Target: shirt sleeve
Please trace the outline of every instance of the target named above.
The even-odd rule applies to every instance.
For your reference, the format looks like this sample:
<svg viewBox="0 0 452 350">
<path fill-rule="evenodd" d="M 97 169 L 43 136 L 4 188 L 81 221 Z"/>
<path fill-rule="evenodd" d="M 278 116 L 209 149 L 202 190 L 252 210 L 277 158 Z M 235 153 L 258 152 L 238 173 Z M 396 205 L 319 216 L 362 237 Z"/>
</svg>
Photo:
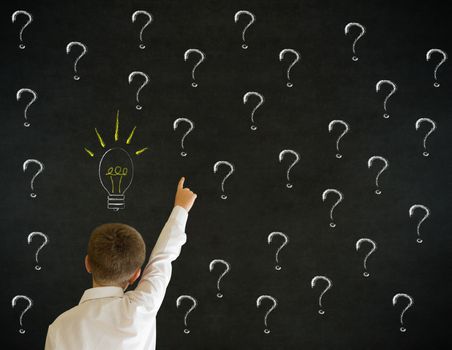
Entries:
<svg viewBox="0 0 452 350">
<path fill-rule="evenodd" d="M 54 344 L 53 334 L 52 330 L 52 326 L 51 324 L 48 328 L 48 330 L 46 338 L 45 346 L 45 350 L 56 350 L 56 348 Z"/>
<path fill-rule="evenodd" d="M 185 227 L 188 216 L 188 211 L 180 206 L 175 206 L 162 230 L 152 251 L 148 262 L 143 271 L 142 276 L 135 290 L 124 293 L 129 299 L 129 303 L 144 307 L 145 310 L 152 313 L 157 313 L 163 301 L 166 289 L 170 281 L 172 270 L 171 262 L 175 260 L 179 255 L 182 246 L 186 241 Z"/>
</svg>

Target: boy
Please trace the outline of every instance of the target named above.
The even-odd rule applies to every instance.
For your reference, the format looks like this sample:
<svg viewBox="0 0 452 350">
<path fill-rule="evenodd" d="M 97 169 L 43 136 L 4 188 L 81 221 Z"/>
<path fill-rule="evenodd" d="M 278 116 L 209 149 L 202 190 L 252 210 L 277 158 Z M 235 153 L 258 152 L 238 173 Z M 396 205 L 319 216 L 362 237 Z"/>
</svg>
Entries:
<svg viewBox="0 0 452 350">
<path fill-rule="evenodd" d="M 135 290 L 124 293 L 125 289 L 136 281 L 141 273 L 141 267 L 145 259 L 145 244 L 139 232 L 127 225 L 114 223 L 101 225 L 92 231 L 88 247 L 88 253 L 85 259 L 86 270 L 92 274 L 93 287 L 85 291 L 78 305 L 60 315 L 48 328 L 45 350 L 155 350 L 156 332 L 156 315 L 163 300 L 166 288 L 170 280 L 172 268 L 171 262 L 177 258 L 183 245 L 186 241 L 185 227 L 189 211 L 198 196 L 187 188 L 183 188 L 185 178 L 183 176 L 179 181 L 175 198 L 174 207 L 153 249 L 140 281 Z"/>
</svg>

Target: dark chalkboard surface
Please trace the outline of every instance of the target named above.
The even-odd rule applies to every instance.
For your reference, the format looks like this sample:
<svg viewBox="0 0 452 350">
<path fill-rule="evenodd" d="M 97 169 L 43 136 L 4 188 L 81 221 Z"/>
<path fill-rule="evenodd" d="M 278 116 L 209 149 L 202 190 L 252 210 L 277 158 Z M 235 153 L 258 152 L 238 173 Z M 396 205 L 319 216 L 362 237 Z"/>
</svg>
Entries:
<svg viewBox="0 0 452 350">
<path fill-rule="evenodd" d="M 452 84 L 450 59 L 441 63 L 443 53 L 452 53 L 450 13 L 441 2 L 347 1 L 161 1 L 22 1 L 2 3 L 1 126 L 2 173 L 2 295 L 3 343 L 10 349 L 43 349 L 48 325 L 60 314 L 77 303 L 91 282 L 83 264 L 90 230 L 103 222 L 124 222 L 137 228 L 147 241 L 149 253 L 171 209 L 178 178 L 186 176 L 186 185 L 199 195 L 187 225 L 188 240 L 174 266 L 173 275 L 158 317 L 157 349 L 428 349 L 451 346 L 449 331 L 451 320 L 451 178 Z M 103 163 L 105 175 L 113 164 L 105 190 L 99 181 L 98 166 L 105 152 L 111 149 L 117 162 Z M 125 183 L 110 189 L 112 179 L 131 180 L 133 164 L 133 180 L 124 195 Z M 198 304 L 190 313 L 190 299 L 176 300 L 183 295 L 193 296 Z M 18 9 L 29 12 L 34 20 L 20 32 L 29 17 Z M 32 299 L 34 305 L 19 318 L 29 303 L 21 295 Z M 139 10 L 150 12 L 153 21 L 141 31 L 149 17 Z M 47 235 L 48 243 L 36 254 L 45 237 L 33 231 Z"/>
</svg>

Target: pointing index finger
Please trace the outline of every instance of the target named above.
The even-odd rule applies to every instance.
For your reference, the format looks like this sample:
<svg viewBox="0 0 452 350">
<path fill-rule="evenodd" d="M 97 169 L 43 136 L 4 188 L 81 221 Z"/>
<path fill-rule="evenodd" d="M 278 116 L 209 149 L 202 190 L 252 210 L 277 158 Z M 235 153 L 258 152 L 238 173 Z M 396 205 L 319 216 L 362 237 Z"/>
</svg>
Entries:
<svg viewBox="0 0 452 350">
<path fill-rule="evenodd" d="M 181 179 L 179 181 L 178 185 L 178 189 L 182 189 L 183 188 L 184 180 L 185 182 L 185 177 L 181 177 Z"/>
</svg>

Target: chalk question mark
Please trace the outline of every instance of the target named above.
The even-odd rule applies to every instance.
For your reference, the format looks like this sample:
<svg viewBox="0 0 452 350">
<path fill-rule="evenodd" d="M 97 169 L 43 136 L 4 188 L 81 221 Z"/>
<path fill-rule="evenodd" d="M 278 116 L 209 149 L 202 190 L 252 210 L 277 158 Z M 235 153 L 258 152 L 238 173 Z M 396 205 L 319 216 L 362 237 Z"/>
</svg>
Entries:
<svg viewBox="0 0 452 350">
<path fill-rule="evenodd" d="M 22 88 L 18 90 L 16 94 L 16 99 L 18 102 L 21 98 L 23 93 L 26 92 L 32 95 L 32 98 L 25 108 L 24 113 L 25 120 L 27 120 L 27 112 L 29 107 L 35 102 L 38 97 L 37 93 L 33 90 L 28 88 Z M 25 121 L 24 124 L 25 127 L 29 127 L 31 124 L 27 121 Z"/>
<path fill-rule="evenodd" d="M 372 247 L 370 251 L 367 254 L 364 259 L 364 269 L 363 276 L 365 277 L 369 277 L 370 274 L 367 271 L 367 260 L 370 255 L 377 249 L 377 244 L 372 240 L 368 238 L 362 238 L 357 241 L 355 247 L 357 252 L 361 247 L 362 242 L 366 242 L 372 245 Z"/>
<path fill-rule="evenodd" d="M 333 120 L 329 123 L 328 128 L 329 132 L 331 133 L 333 129 L 336 124 L 340 124 L 344 126 L 344 130 L 339 136 L 337 139 L 336 144 L 336 148 L 338 152 L 339 152 L 339 143 L 341 139 L 350 129 L 349 124 L 342 120 Z M 336 158 L 341 158 L 342 156 L 340 153 L 336 153 Z"/>
<path fill-rule="evenodd" d="M 217 291 L 218 289 L 217 297 L 222 299 L 223 295 L 220 290 L 220 282 L 223 277 L 230 271 L 230 264 L 224 260 L 220 259 L 215 259 L 210 262 L 209 267 L 210 272 L 212 272 L 216 264 L 222 264 L 225 266 L 225 270 L 223 272 L 219 277 L 217 281 Z"/>
<path fill-rule="evenodd" d="M 30 163 L 34 163 L 38 165 L 39 167 L 38 171 L 35 173 L 31 180 L 31 190 L 34 191 L 34 181 L 37 176 L 44 170 L 44 166 L 43 163 L 35 159 L 27 159 L 23 164 L 23 169 L 24 173 L 27 169 Z M 30 197 L 35 198 L 37 197 L 37 194 L 33 192 L 31 192 L 30 195 Z"/>
<path fill-rule="evenodd" d="M 277 299 L 272 296 L 268 295 L 262 295 L 257 298 L 256 303 L 257 308 L 259 308 L 261 306 L 262 300 L 266 299 L 270 300 L 273 304 L 270 308 L 266 313 L 264 317 L 264 324 L 266 328 L 264 329 L 264 333 L 267 334 L 271 333 L 270 332 L 270 330 L 267 325 L 267 319 L 269 314 L 276 308 L 277 304 L 278 304 Z"/>
<path fill-rule="evenodd" d="M 178 126 L 181 122 L 185 122 L 189 124 L 190 125 L 189 129 L 185 132 L 181 140 L 181 146 L 183 150 L 184 148 L 184 140 L 187 135 L 194 129 L 194 124 L 190 119 L 184 118 L 178 118 L 174 121 L 173 125 L 173 129 L 176 130 Z M 182 151 L 180 155 L 184 157 L 188 155 L 187 154 L 185 151 Z"/>
<path fill-rule="evenodd" d="M 133 80 L 134 80 L 135 76 L 140 76 L 144 78 L 144 80 L 143 82 L 138 89 L 136 93 L 136 103 L 137 101 L 136 109 L 141 111 L 142 107 L 139 103 L 139 94 L 140 92 L 143 88 L 145 86 L 149 83 L 149 77 L 146 73 L 139 71 L 134 71 L 130 73 L 128 77 L 128 82 L 130 85 Z"/>
<path fill-rule="evenodd" d="M 184 324 L 186 328 L 187 326 L 187 318 L 188 314 L 194 310 L 196 308 L 197 304 L 197 300 L 193 297 L 189 295 L 182 295 L 178 297 L 176 301 L 176 306 L 178 309 L 180 305 L 182 300 L 187 299 L 191 301 L 193 305 L 189 308 L 185 314 L 184 319 Z M 186 329 L 185 327 L 184 332 L 186 334 L 190 333 L 190 331 L 187 327 Z"/>
<path fill-rule="evenodd" d="M 383 162 L 384 164 L 383 168 L 379 171 L 376 177 L 376 179 L 375 181 L 377 189 L 375 191 L 376 194 L 379 195 L 381 194 L 381 190 L 378 188 L 379 186 L 378 180 L 380 175 L 388 168 L 389 164 L 388 160 L 383 157 L 379 156 L 373 156 L 368 159 L 368 168 L 370 168 L 375 160 L 379 160 Z"/>
<path fill-rule="evenodd" d="M 286 154 L 291 154 L 295 156 L 295 159 L 288 169 L 287 168 L 286 177 L 288 182 L 286 185 L 287 188 L 292 188 L 293 186 L 290 182 L 289 172 L 295 164 L 299 162 L 300 158 L 300 156 L 296 151 L 288 149 L 284 150 L 282 150 L 279 154 L 279 162 L 282 162 Z"/>
<path fill-rule="evenodd" d="M 416 121 L 415 125 L 415 129 L 418 130 L 422 123 L 427 123 L 431 124 L 431 128 L 428 133 L 424 136 L 423 143 L 424 150 L 423 155 L 424 156 L 426 157 L 430 155 L 429 154 L 426 149 L 426 144 L 427 138 L 436 128 L 436 122 L 429 118 L 420 118 Z"/>
<path fill-rule="evenodd" d="M 22 37 L 24 29 L 33 21 L 33 17 L 32 16 L 29 12 L 22 10 L 16 10 L 12 15 L 12 23 L 14 23 L 15 22 L 18 15 L 24 15 L 28 18 L 27 22 L 23 25 L 19 33 L 20 42 L 19 47 L 21 49 L 25 49 L 25 44 L 23 44 L 23 39 Z"/>
<path fill-rule="evenodd" d="M 237 12 L 236 12 L 234 16 L 234 20 L 236 24 L 238 22 L 241 15 L 247 15 L 250 17 L 250 21 L 249 22 L 244 28 L 242 32 L 242 39 L 243 43 L 242 45 L 242 49 L 247 49 L 248 47 L 245 42 L 245 32 L 251 24 L 255 22 L 255 15 L 250 12 L 246 10 L 241 10 Z"/>
<path fill-rule="evenodd" d="M 332 281 L 328 278 L 325 276 L 315 276 L 311 281 L 311 288 L 314 288 L 316 284 L 319 280 L 323 280 L 327 282 L 327 286 L 322 292 L 319 297 L 319 307 L 320 307 L 318 311 L 319 314 L 323 315 L 325 312 L 322 308 L 322 298 L 325 293 L 332 287 Z"/>
<path fill-rule="evenodd" d="M 435 49 L 430 49 L 426 54 L 426 61 L 429 61 L 433 53 L 438 53 L 442 55 L 443 57 L 439 63 L 436 66 L 434 70 L 434 77 L 435 81 L 433 85 L 437 88 L 441 85 L 437 82 L 437 71 L 440 65 L 441 65 L 446 61 L 448 56 L 447 55 L 444 51 L 440 49 L 434 48 Z"/>
<path fill-rule="evenodd" d="M 392 303 L 394 307 L 398 301 L 398 299 L 402 297 L 408 299 L 408 304 L 403 310 L 401 313 L 400 318 L 400 322 L 402 326 L 401 325 L 400 330 L 402 332 L 406 332 L 406 328 L 402 325 L 404 324 L 403 319 L 404 313 L 413 305 L 414 301 L 412 297 L 407 294 L 403 293 L 398 293 L 396 294 L 395 294 L 392 300 Z"/>
<path fill-rule="evenodd" d="M 20 321 L 20 326 L 23 327 L 23 323 L 22 322 L 24 314 L 33 306 L 33 302 L 32 299 L 27 296 L 23 295 L 17 295 L 13 297 L 11 302 L 13 308 L 15 307 L 17 302 L 19 299 L 23 299 L 27 301 L 28 302 L 28 306 L 22 311 L 19 321 Z M 20 334 L 24 334 L 26 329 L 20 328 L 19 331 Z"/>
<path fill-rule="evenodd" d="M 339 190 L 335 189 L 326 189 L 322 194 L 322 201 L 325 201 L 330 193 L 335 193 L 338 197 L 337 201 L 334 203 L 330 210 L 330 217 L 331 221 L 329 225 L 330 225 L 330 227 L 334 228 L 336 225 L 333 218 L 333 211 L 338 204 L 343 200 L 344 196 Z"/>
<path fill-rule="evenodd" d="M 356 52 L 355 47 L 358 40 L 366 33 L 366 29 L 365 28 L 362 24 L 355 22 L 351 22 L 347 24 L 344 29 L 345 33 L 345 35 L 348 35 L 351 27 L 358 27 L 361 31 L 361 32 L 355 39 L 352 46 L 352 50 L 354 55 L 352 56 L 352 60 L 354 61 L 358 61 L 358 56 L 356 56 Z"/>
<path fill-rule="evenodd" d="M 69 54 L 72 49 L 73 46 L 78 46 L 82 48 L 82 52 L 76 59 L 74 63 L 74 73 L 78 73 L 77 72 L 77 64 L 80 59 L 87 53 L 87 49 L 86 45 L 82 43 L 77 41 L 75 41 L 68 43 L 68 45 L 66 47 L 66 53 Z M 76 74 L 73 76 L 74 80 L 78 80 L 81 78 Z"/>
<path fill-rule="evenodd" d="M 385 112 L 387 111 L 387 102 L 390 97 L 397 91 L 397 87 L 395 83 L 389 80 L 381 80 L 376 83 L 376 92 L 379 92 L 381 88 L 381 85 L 386 84 L 390 85 L 392 88 L 391 92 L 385 97 L 384 102 L 384 108 Z M 385 113 L 384 112 L 383 117 L 386 118 L 386 119 L 390 117 L 390 115 L 386 113 Z"/>
<path fill-rule="evenodd" d="M 290 65 L 287 70 L 287 74 L 286 72 L 288 82 L 286 84 L 287 87 L 292 87 L 293 85 L 290 81 L 290 71 L 295 64 L 300 60 L 300 55 L 296 50 L 292 49 L 283 49 L 279 54 L 279 60 L 281 61 L 283 60 L 285 55 L 290 52 L 291 53 L 295 55 L 295 59 Z"/>
<path fill-rule="evenodd" d="M 409 209 L 409 217 L 411 218 L 413 215 L 415 210 L 418 209 L 422 209 L 425 213 L 422 219 L 418 222 L 417 227 L 417 235 L 418 237 L 416 241 L 420 244 L 424 241 L 420 238 L 420 226 L 430 215 L 430 210 L 426 206 L 419 204 L 414 204 L 416 205 L 412 205 Z"/>
<path fill-rule="evenodd" d="M 143 15 L 147 17 L 148 18 L 146 22 L 142 27 L 139 34 L 140 41 L 139 48 L 143 50 L 146 46 L 143 43 L 143 37 L 142 39 L 144 29 L 152 22 L 152 15 L 148 12 L 144 10 L 138 10 L 133 13 L 131 18 L 132 22 L 133 23 L 134 23 L 139 15 Z"/>
<path fill-rule="evenodd" d="M 233 164 L 227 161 L 218 161 L 214 164 L 213 171 L 215 173 L 217 172 L 220 165 L 227 165 L 230 169 L 230 170 L 227 175 L 223 178 L 221 185 L 221 187 L 223 194 L 221 195 L 221 199 L 227 199 L 227 195 L 224 194 L 224 185 L 225 181 L 235 170 Z"/>
<path fill-rule="evenodd" d="M 260 100 L 258 104 L 256 105 L 252 111 L 251 116 L 251 120 L 253 124 L 252 123 L 251 130 L 253 130 L 253 131 L 257 129 L 257 127 L 258 126 L 254 125 L 254 114 L 257 109 L 264 103 L 264 96 L 257 92 L 252 91 L 245 93 L 243 97 L 243 103 L 245 104 L 247 103 L 250 96 L 255 96 L 259 98 Z"/>
<path fill-rule="evenodd" d="M 281 266 L 279 265 L 279 261 L 278 257 L 279 253 L 284 246 L 286 246 L 289 240 L 288 236 L 285 234 L 281 232 L 272 232 L 268 235 L 267 240 L 268 244 L 270 244 L 275 236 L 279 236 L 283 238 L 284 241 L 283 242 L 279 247 L 276 252 L 275 257 L 276 262 L 275 269 L 277 270 L 281 270 Z"/>
<path fill-rule="evenodd" d="M 195 69 L 204 61 L 206 56 L 205 55 L 203 52 L 198 49 L 188 49 L 184 54 L 184 61 L 187 61 L 192 53 L 197 53 L 200 57 L 199 61 L 195 64 L 192 70 L 192 79 L 193 81 L 191 85 L 193 86 L 191 87 L 197 87 L 198 85 L 195 81 Z"/>
<path fill-rule="evenodd" d="M 32 241 L 34 237 L 39 236 L 43 238 L 43 243 L 40 245 L 35 254 L 35 258 L 37 265 L 35 266 L 35 270 L 41 270 L 41 266 L 38 265 L 38 255 L 40 251 L 48 242 L 48 236 L 41 232 L 32 232 L 28 235 L 27 240 L 27 241 L 29 245 Z"/>
</svg>

